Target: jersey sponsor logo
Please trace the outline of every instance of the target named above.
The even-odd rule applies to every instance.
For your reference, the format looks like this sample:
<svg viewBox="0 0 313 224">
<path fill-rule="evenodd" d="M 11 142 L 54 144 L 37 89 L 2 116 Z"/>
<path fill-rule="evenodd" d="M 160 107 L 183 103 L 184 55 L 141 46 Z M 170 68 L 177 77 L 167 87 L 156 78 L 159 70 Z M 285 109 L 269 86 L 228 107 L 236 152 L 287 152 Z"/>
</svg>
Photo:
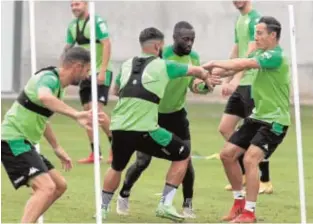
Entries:
<svg viewBox="0 0 313 224">
<path fill-rule="evenodd" d="M 104 22 L 102 18 L 101 17 L 97 17 L 97 23 L 99 23 Z"/>
<path fill-rule="evenodd" d="M 99 24 L 99 26 L 102 34 L 103 33 L 107 33 L 107 27 L 105 23 L 103 22 Z"/>
<path fill-rule="evenodd" d="M 39 170 L 37 168 L 33 167 L 31 167 L 29 171 L 28 177 L 29 176 L 30 176 L 37 173 Z"/>
<path fill-rule="evenodd" d="M 23 176 L 20 177 L 12 182 L 14 182 L 14 184 L 18 184 L 26 178 Z"/>
<path fill-rule="evenodd" d="M 270 59 L 272 56 L 273 55 L 268 52 L 264 52 L 262 55 L 263 58 Z"/>
</svg>

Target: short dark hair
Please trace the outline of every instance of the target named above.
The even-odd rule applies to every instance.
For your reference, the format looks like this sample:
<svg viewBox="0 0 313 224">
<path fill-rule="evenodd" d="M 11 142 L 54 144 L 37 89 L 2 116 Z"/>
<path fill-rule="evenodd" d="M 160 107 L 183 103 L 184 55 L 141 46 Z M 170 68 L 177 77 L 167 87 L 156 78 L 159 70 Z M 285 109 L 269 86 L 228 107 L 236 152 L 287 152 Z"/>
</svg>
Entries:
<svg viewBox="0 0 313 224">
<path fill-rule="evenodd" d="M 149 40 L 164 40 L 164 34 L 159 30 L 153 27 L 149 27 L 151 28 L 147 28 L 142 31 L 141 32 L 139 37 L 139 41 L 141 44 Z"/>
<path fill-rule="evenodd" d="M 193 29 L 193 27 L 189 22 L 183 21 L 179 21 L 181 22 L 176 23 L 174 27 L 174 33 L 178 32 L 180 29 Z"/>
<path fill-rule="evenodd" d="M 281 24 L 276 18 L 269 16 L 264 16 L 260 18 L 259 23 L 263 23 L 266 24 L 268 32 L 270 33 L 274 32 L 276 33 L 276 37 L 278 41 L 279 40 L 281 35 Z"/>
<path fill-rule="evenodd" d="M 86 64 L 90 63 L 90 51 L 87 50 L 81 47 L 75 47 L 68 49 L 64 54 L 63 59 L 63 63 L 67 63 L 80 62 L 84 64 Z"/>
</svg>

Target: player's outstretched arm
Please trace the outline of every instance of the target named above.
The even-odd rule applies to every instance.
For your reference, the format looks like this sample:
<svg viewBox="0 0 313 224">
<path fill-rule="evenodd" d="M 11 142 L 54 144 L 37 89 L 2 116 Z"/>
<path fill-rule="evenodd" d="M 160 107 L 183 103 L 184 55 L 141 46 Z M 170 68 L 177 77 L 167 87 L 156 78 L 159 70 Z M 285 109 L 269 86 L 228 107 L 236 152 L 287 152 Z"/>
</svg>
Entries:
<svg viewBox="0 0 313 224">
<path fill-rule="evenodd" d="M 44 135 L 46 139 L 53 149 L 58 158 L 60 159 L 63 167 L 66 171 L 70 170 L 72 167 L 72 163 L 71 159 L 68 155 L 58 143 L 55 135 L 49 123 L 47 123 Z"/>
<path fill-rule="evenodd" d="M 110 59 L 111 55 L 111 43 L 109 35 L 108 28 L 107 24 L 105 20 L 99 17 L 96 17 L 96 28 L 95 26 L 96 32 L 96 38 L 98 41 L 99 39 L 102 46 L 102 61 L 100 70 L 98 76 L 98 82 L 99 84 L 103 84 L 105 80 L 106 76 L 106 73 Z"/>
<path fill-rule="evenodd" d="M 112 91 L 112 94 L 116 96 L 119 96 L 120 87 L 121 83 L 120 78 L 121 80 L 121 70 L 118 75 L 117 75 L 115 79 L 115 83 Z"/>
<path fill-rule="evenodd" d="M 44 132 L 44 136 L 50 145 L 53 149 L 57 149 L 59 146 L 59 145 L 57 141 L 56 137 L 53 131 L 52 130 L 50 123 L 49 122 L 46 124 L 46 128 Z"/>
<path fill-rule="evenodd" d="M 203 69 L 204 68 L 210 71 L 214 68 L 222 68 L 228 70 L 232 70 L 238 72 L 247 69 L 257 69 L 260 67 L 258 62 L 253 58 L 237 58 L 235 59 L 225 60 L 211 61 L 203 65 Z"/>
<path fill-rule="evenodd" d="M 76 120 L 79 112 L 73 108 L 63 102 L 53 95 L 50 89 L 46 87 L 40 87 L 38 90 L 38 97 L 39 99 L 45 107 L 54 112 L 59 113 L 72 118 Z"/>
<path fill-rule="evenodd" d="M 201 66 L 193 66 L 189 65 L 188 68 L 188 72 L 187 74 L 198 78 L 199 79 L 203 80 L 205 84 L 204 88 L 207 88 L 209 92 L 210 91 L 213 91 L 215 85 L 220 85 L 222 82 L 221 78 L 217 76 L 212 75 L 206 70 Z"/>
</svg>

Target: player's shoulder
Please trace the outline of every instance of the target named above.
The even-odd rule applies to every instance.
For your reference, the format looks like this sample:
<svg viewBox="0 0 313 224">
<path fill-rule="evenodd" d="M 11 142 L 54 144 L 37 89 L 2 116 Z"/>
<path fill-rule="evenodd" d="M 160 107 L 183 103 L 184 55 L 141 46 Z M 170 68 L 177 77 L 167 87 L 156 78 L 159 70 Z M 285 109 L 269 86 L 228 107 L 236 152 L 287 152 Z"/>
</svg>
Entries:
<svg viewBox="0 0 313 224">
<path fill-rule="evenodd" d="M 96 23 L 99 23 L 97 24 L 102 23 L 106 23 L 106 20 L 102 17 L 98 15 L 95 15 L 95 19 Z"/>
<path fill-rule="evenodd" d="M 167 59 L 171 57 L 172 56 L 174 56 L 173 46 L 171 45 L 167 45 L 169 46 L 165 46 L 163 49 L 162 56 L 162 58 Z"/>
<path fill-rule="evenodd" d="M 250 11 L 248 15 L 251 20 L 256 20 L 257 23 L 258 21 L 262 16 L 261 13 L 258 12 L 258 11 L 254 9 Z"/>
<path fill-rule="evenodd" d="M 52 71 L 48 70 L 44 70 L 42 71 L 37 74 L 33 76 L 32 77 L 36 79 L 38 81 L 42 83 L 49 84 L 57 85 L 59 83 L 59 79 L 56 74 Z"/>
<path fill-rule="evenodd" d="M 199 60 L 200 58 L 199 54 L 195 51 L 193 49 L 190 53 L 190 57 L 195 60 Z"/>
<path fill-rule="evenodd" d="M 270 57 L 283 58 L 284 54 L 284 53 L 283 49 L 279 46 L 278 46 L 273 49 L 268 50 L 263 53 L 269 56 L 267 57 Z"/>
<path fill-rule="evenodd" d="M 131 65 L 134 58 L 135 57 L 130 57 L 132 58 L 129 58 L 122 62 L 122 63 L 121 67 L 124 68 L 126 66 Z"/>
<path fill-rule="evenodd" d="M 75 18 L 71 20 L 69 24 L 69 27 L 71 27 L 75 26 L 78 20 L 79 19 Z"/>
</svg>

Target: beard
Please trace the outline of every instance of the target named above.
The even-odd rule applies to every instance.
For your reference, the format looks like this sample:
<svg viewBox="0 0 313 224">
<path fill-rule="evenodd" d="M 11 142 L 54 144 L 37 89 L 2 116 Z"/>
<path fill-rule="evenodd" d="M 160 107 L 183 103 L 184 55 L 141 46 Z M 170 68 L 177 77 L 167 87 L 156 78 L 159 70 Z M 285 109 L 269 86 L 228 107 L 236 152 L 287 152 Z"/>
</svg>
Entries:
<svg viewBox="0 0 313 224">
<path fill-rule="evenodd" d="M 159 55 L 158 55 L 161 59 L 163 56 L 163 50 L 161 48 L 159 51 Z"/>
<path fill-rule="evenodd" d="M 175 46 L 174 44 L 174 49 L 176 54 L 180 56 L 189 55 L 191 51 L 191 47 L 190 49 L 187 49 L 187 47 L 179 45 L 180 44 L 176 44 Z"/>
</svg>

